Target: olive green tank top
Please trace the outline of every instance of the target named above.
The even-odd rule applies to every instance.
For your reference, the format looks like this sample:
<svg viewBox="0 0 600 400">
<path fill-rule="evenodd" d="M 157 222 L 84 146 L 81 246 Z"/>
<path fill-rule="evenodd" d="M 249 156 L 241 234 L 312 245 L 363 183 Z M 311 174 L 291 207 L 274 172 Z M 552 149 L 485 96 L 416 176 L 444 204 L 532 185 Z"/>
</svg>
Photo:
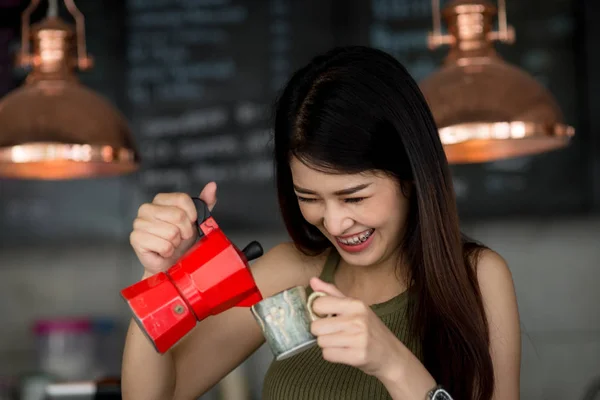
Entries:
<svg viewBox="0 0 600 400">
<path fill-rule="evenodd" d="M 303 352 L 282 361 L 273 360 L 265 376 L 263 387 L 263 400 L 350 400 L 367 399 L 372 400 L 391 399 L 383 384 L 376 378 L 366 374 L 357 368 L 342 364 L 328 362 L 322 358 L 321 349 L 316 345 Z M 411 339 L 407 330 L 406 318 L 407 300 L 408 292 L 406 291 L 383 303 L 375 304 L 370 307 L 387 327 L 415 354 L 420 358 L 420 351 L 416 341 Z M 326 261 L 320 278 L 326 282 L 333 283 L 334 274 L 340 259 L 339 254 L 333 249 Z M 309 285 L 308 292 L 312 292 Z"/>
</svg>

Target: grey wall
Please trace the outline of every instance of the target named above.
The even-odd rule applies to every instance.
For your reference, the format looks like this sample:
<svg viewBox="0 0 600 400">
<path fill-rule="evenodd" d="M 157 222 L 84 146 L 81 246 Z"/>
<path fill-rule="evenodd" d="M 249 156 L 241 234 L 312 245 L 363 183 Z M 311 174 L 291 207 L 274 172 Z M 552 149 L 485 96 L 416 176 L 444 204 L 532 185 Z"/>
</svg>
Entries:
<svg viewBox="0 0 600 400">
<path fill-rule="evenodd" d="M 594 377 L 600 377 L 600 295 L 597 290 L 600 279 L 600 217 L 592 220 L 559 219 L 508 221 L 467 226 L 465 230 L 501 253 L 508 261 L 516 284 L 523 331 L 522 399 L 568 400 L 582 398 L 584 389 Z M 74 244 L 3 249 L 0 255 L 0 313 L 2 320 L 0 331 L 0 376 L 21 371 L 31 366 L 33 351 L 33 339 L 29 329 L 32 319 L 41 316 L 63 314 L 115 315 L 125 321 L 129 315 L 117 291 L 140 277 L 141 269 L 127 243 Z M 254 390 L 259 390 L 261 378 L 271 355 L 264 347 L 239 370 L 247 375 Z M 267 249 L 287 238 L 284 233 L 275 232 L 257 235 Z M 255 237 L 228 232 L 236 244 L 242 246 Z"/>
</svg>

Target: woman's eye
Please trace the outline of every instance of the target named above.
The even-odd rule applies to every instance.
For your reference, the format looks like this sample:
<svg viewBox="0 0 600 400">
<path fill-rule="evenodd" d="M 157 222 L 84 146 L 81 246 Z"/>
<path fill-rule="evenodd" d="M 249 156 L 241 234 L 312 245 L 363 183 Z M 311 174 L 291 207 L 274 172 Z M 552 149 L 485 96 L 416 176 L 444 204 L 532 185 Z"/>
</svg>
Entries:
<svg viewBox="0 0 600 400">
<path fill-rule="evenodd" d="M 298 196 L 297 195 L 298 200 L 302 202 L 311 203 L 309 202 L 314 202 L 318 199 L 313 198 L 309 198 Z"/>
<path fill-rule="evenodd" d="M 366 198 L 364 197 L 358 197 L 356 198 L 347 198 L 343 200 L 347 203 L 358 203 L 364 200 Z"/>
</svg>

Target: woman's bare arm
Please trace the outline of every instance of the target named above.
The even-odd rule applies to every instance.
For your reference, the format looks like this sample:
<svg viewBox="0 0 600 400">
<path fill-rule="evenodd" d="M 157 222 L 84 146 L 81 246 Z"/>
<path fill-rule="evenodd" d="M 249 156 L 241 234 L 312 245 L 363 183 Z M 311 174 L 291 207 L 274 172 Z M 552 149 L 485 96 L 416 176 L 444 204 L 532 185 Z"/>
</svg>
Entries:
<svg viewBox="0 0 600 400">
<path fill-rule="evenodd" d="M 122 379 L 123 389 L 123 398 L 127 400 L 180 399 L 185 400 L 197 398 L 217 384 L 225 376 L 239 365 L 264 343 L 264 338 L 260 329 L 248 308 L 236 307 L 216 316 L 212 316 L 198 323 L 192 331 L 168 352 L 162 355 L 158 354 L 134 322 L 131 325 L 127 336 L 124 354 Z M 282 244 L 275 247 L 253 263 L 251 271 L 264 298 L 294 285 L 307 285 L 310 277 L 318 273 L 323 261 L 321 257 L 309 258 L 302 255 L 290 244 Z"/>
</svg>

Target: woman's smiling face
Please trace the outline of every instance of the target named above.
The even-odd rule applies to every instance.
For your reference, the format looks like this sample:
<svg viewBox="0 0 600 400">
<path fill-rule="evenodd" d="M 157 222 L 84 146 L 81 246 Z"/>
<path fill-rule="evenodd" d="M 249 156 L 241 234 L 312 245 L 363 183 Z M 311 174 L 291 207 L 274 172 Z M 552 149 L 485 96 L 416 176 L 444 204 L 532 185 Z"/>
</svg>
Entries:
<svg viewBox="0 0 600 400">
<path fill-rule="evenodd" d="M 328 173 L 313 168 L 292 156 L 290 163 L 294 187 L 302 214 L 306 221 L 318 228 L 333 244 L 345 261 L 353 265 L 367 266 L 380 263 L 392 256 L 398 251 L 409 210 L 409 200 L 404 194 L 397 180 L 381 173 L 367 172 L 356 174 L 346 174 Z"/>
</svg>

